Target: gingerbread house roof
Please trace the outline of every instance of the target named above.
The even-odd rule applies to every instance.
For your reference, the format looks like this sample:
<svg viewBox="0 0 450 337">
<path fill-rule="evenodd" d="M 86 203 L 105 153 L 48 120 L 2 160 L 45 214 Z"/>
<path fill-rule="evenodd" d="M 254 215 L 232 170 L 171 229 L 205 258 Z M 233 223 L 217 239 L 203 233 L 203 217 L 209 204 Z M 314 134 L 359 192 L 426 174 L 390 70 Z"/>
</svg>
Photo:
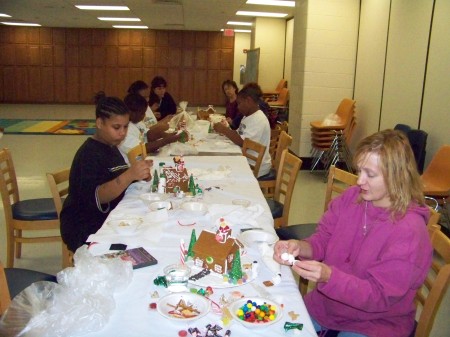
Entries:
<svg viewBox="0 0 450 337">
<path fill-rule="evenodd" d="M 219 243 L 216 239 L 216 234 L 212 232 L 203 230 L 200 234 L 193 249 L 196 254 L 209 255 L 213 255 L 217 258 L 224 259 L 232 252 L 233 252 L 239 248 L 235 238 L 228 238 L 225 243 Z"/>
</svg>

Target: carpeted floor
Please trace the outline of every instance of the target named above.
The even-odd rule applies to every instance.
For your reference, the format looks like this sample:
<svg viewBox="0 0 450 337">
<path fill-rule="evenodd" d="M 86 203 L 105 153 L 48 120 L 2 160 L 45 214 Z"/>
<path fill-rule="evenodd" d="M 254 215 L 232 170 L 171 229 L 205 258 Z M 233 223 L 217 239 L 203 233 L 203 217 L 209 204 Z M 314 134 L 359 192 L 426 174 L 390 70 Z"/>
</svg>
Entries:
<svg viewBox="0 0 450 337">
<path fill-rule="evenodd" d="M 4 129 L 4 134 L 37 134 L 60 135 L 93 135 L 95 131 L 95 120 L 45 120 L 15 119 L 0 119 L 0 128 Z"/>
</svg>

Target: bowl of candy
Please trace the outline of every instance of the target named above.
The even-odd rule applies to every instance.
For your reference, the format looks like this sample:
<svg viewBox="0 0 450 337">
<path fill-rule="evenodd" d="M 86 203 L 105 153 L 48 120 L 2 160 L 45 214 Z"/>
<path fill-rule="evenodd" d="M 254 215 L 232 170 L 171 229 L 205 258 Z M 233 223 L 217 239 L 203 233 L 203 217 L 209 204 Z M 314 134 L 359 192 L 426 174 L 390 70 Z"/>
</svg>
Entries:
<svg viewBox="0 0 450 337">
<path fill-rule="evenodd" d="M 168 197 L 168 195 L 160 193 L 144 193 L 139 196 L 139 197 L 148 207 L 153 203 L 159 201 L 163 201 L 167 199 Z"/>
<path fill-rule="evenodd" d="M 149 204 L 149 209 L 152 211 L 156 211 L 164 209 L 168 210 L 172 209 L 172 205 L 171 202 L 167 201 L 156 201 Z"/>
<path fill-rule="evenodd" d="M 282 319 L 282 310 L 280 305 L 271 300 L 255 297 L 250 298 L 243 298 L 231 303 L 229 309 L 232 317 L 244 326 L 250 329 L 260 328 L 264 328 L 276 323 Z"/>
<path fill-rule="evenodd" d="M 108 220 L 107 225 L 111 226 L 117 234 L 126 235 L 130 235 L 134 233 L 139 228 L 142 223 L 142 219 L 138 218 L 126 218 L 122 219 L 118 219 Z"/>
</svg>

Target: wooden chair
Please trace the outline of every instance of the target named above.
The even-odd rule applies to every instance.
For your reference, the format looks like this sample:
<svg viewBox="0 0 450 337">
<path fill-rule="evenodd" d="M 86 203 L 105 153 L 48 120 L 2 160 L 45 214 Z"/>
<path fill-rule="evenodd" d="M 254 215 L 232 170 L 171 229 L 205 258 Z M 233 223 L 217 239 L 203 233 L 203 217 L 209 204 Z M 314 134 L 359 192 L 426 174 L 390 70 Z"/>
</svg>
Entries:
<svg viewBox="0 0 450 337">
<path fill-rule="evenodd" d="M 128 159 L 131 165 L 132 164 L 139 160 L 143 160 L 147 157 L 147 153 L 145 143 L 140 143 L 129 151 L 127 154 Z"/>
<path fill-rule="evenodd" d="M 277 228 L 287 226 L 288 224 L 290 205 L 295 184 L 298 173 L 302 164 L 302 160 L 298 157 L 289 153 L 286 148 L 282 153 L 279 168 L 277 171 L 277 176 L 275 190 L 273 199 L 266 198 L 274 220 L 274 227 Z"/>
<path fill-rule="evenodd" d="M 272 164 L 275 159 L 276 151 L 278 144 L 279 139 L 281 131 L 281 129 L 277 128 L 271 130 L 271 136 L 269 148 L 269 153 L 271 157 L 272 161 Z"/>
<path fill-rule="evenodd" d="M 289 89 L 285 88 L 282 88 L 278 96 L 277 100 L 273 101 L 269 101 L 267 102 L 271 108 L 287 108 L 289 99 Z"/>
<path fill-rule="evenodd" d="M 63 200 L 68 194 L 69 188 L 68 184 L 69 180 L 70 172 L 70 168 L 67 168 L 54 173 L 47 173 L 47 178 L 57 213 L 59 219 L 62 208 Z M 64 268 L 73 266 L 73 253 L 68 249 L 66 244 L 62 241 L 62 268 Z"/>
<path fill-rule="evenodd" d="M 272 163 L 273 167 L 269 174 L 258 178 L 259 185 L 265 197 L 273 197 L 276 184 L 277 171 L 281 161 L 281 156 L 284 150 L 289 148 L 292 143 L 292 137 L 285 132 L 286 131 L 281 131 L 280 135 L 276 149 L 275 155 Z"/>
<path fill-rule="evenodd" d="M 267 147 L 263 145 L 248 138 L 245 138 L 243 143 L 242 152 L 245 157 L 250 160 L 249 163 L 255 177 L 258 177 L 259 170 Z"/>
<path fill-rule="evenodd" d="M 2 198 L 5 216 L 7 233 L 7 267 L 13 267 L 14 263 L 14 252 L 16 258 L 21 258 L 21 247 L 22 243 L 40 243 L 61 241 L 60 235 L 48 236 L 39 236 L 27 237 L 23 236 L 23 231 L 31 231 L 35 232 L 45 230 L 59 230 L 59 221 L 56 209 L 52 198 L 47 198 L 20 200 L 17 180 L 12 158 L 8 148 L 0 150 L 0 190 Z"/>
<path fill-rule="evenodd" d="M 276 99 L 280 92 L 282 88 L 286 88 L 287 86 L 287 80 L 283 79 L 281 79 L 277 85 L 274 91 L 264 91 L 263 94 L 263 99 L 265 99 L 267 101 L 272 100 L 276 100 Z"/>
<path fill-rule="evenodd" d="M 429 231 L 434 252 L 432 264 L 429 272 L 422 286 L 418 291 L 415 298 L 417 306 L 422 308 L 415 331 L 414 337 L 429 337 L 442 300 L 445 295 L 449 285 L 450 279 L 450 239 L 436 227 L 429 227 Z"/>
</svg>

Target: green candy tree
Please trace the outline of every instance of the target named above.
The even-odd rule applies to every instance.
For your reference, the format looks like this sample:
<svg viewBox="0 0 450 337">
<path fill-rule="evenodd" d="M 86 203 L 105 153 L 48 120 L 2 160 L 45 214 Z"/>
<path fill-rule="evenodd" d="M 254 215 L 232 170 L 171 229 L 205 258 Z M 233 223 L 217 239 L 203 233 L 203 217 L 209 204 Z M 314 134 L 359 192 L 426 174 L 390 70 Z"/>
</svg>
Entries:
<svg viewBox="0 0 450 337">
<path fill-rule="evenodd" d="M 240 258 L 240 250 L 238 249 L 235 253 L 234 258 L 232 263 L 232 267 L 230 272 L 229 273 L 229 278 L 233 280 L 237 280 L 241 279 L 243 275 L 242 270 Z"/>
</svg>

